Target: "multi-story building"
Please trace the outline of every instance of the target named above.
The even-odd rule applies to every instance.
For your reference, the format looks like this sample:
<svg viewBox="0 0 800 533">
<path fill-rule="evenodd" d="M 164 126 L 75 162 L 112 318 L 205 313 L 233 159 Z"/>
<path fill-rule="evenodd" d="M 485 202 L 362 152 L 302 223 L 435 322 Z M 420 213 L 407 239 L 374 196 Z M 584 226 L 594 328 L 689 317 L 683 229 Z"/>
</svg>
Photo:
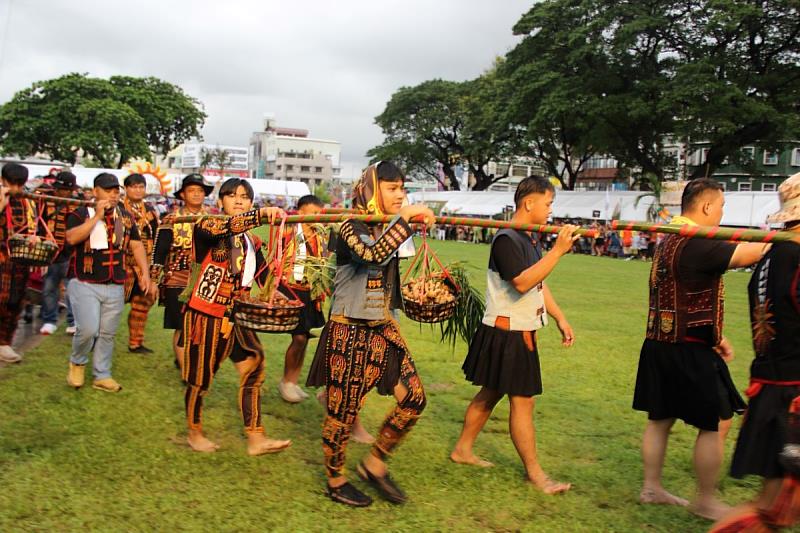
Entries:
<svg viewBox="0 0 800 533">
<path fill-rule="evenodd" d="M 339 180 L 341 171 L 340 160 L 341 144 L 337 141 L 309 137 L 309 130 L 281 127 L 277 126 L 274 116 L 265 114 L 263 131 L 254 132 L 250 140 L 250 154 L 253 162 L 250 174 L 251 178 L 262 178 L 304 182 L 312 191 L 320 184 Z"/>
<path fill-rule="evenodd" d="M 736 157 L 727 158 L 719 168 L 713 173 L 713 177 L 718 181 L 729 191 L 775 191 L 780 183 L 788 177 L 800 171 L 800 141 L 786 141 L 779 143 L 778 148 L 771 150 L 757 144 L 746 146 L 741 149 Z M 705 142 L 692 143 L 686 165 L 689 173 L 704 163 L 709 149 L 709 143 Z"/>
<path fill-rule="evenodd" d="M 196 142 L 183 143 L 178 167 L 185 173 L 198 172 L 202 170 L 204 174 L 218 176 L 222 174 L 226 177 L 249 177 L 249 152 L 248 147 L 224 145 L 218 145 Z M 213 157 L 217 153 L 227 154 L 221 165 L 218 157 Z M 211 154 L 211 158 L 206 158 L 205 154 Z"/>
</svg>

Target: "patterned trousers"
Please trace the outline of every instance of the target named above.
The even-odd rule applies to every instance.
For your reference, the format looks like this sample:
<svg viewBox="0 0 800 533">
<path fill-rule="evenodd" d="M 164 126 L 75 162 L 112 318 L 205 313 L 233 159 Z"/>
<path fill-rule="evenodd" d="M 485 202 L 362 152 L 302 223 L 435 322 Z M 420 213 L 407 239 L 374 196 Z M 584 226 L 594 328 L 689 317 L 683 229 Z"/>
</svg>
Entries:
<svg viewBox="0 0 800 533">
<path fill-rule="evenodd" d="M 144 341 L 144 332 L 147 321 L 148 313 L 154 302 L 155 299 L 145 294 L 138 293 L 131 296 L 130 300 L 131 308 L 128 317 L 129 341 L 129 347 L 137 347 L 142 345 Z"/>
<path fill-rule="evenodd" d="M 399 382 L 405 386 L 407 392 L 388 415 L 372 448 L 372 452 L 376 457 L 385 460 L 415 424 L 426 404 L 425 393 L 414 364 L 396 325 L 390 324 L 374 327 L 345 324 L 329 321 L 326 326 L 329 330 L 325 347 L 327 394 L 327 415 L 323 424 L 322 437 L 326 471 L 329 477 L 343 476 L 346 447 L 350 437 L 352 424 L 363 405 L 367 394 L 380 380 L 386 368 L 387 359 L 391 357 L 401 358 Z"/>
<path fill-rule="evenodd" d="M 0 345 L 11 345 L 19 318 L 22 312 L 25 290 L 31 268 L 12 262 L 7 256 L 0 264 Z"/>
<path fill-rule="evenodd" d="M 238 400 L 246 433 L 264 432 L 261 422 L 261 388 L 265 376 L 264 353 L 255 331 L 234 326 L 225 319 L 213 317 L 188 308 L 184 317 L 183 341 L 184 355 L 182 368 L 183 378 L 187 385 L 185 395 L 185 404 L 188 427 L 194 429 L 202 429 L 202 408 L 203 398 L 207 393 L 212 381 L 222 362 L 229 356 L 234 363 L 247 362 L 249 366 L 244 373 L 240 373 Z"/>
</svg>

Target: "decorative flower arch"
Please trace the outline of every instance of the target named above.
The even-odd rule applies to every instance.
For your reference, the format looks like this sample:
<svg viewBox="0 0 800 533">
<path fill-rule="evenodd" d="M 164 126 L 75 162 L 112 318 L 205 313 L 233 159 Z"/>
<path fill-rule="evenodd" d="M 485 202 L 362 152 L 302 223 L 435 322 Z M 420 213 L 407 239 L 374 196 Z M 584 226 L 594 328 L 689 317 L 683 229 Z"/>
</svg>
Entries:
<svg viewBox="0 0 800 533">
<path fill-rule="evenodd" d="M 172 181 L 166 171 L 161 169 L 158 165 L 154 166 L 149 162 L 145 161 L 143 162 L 139 162 L 131 163 L 128 169 L 130 175 L 136 173 L 144 175 L 148 174 L 156 178 L 159 182 L 162 195 L 166 195 L 172 191 Z"/>
</svg>

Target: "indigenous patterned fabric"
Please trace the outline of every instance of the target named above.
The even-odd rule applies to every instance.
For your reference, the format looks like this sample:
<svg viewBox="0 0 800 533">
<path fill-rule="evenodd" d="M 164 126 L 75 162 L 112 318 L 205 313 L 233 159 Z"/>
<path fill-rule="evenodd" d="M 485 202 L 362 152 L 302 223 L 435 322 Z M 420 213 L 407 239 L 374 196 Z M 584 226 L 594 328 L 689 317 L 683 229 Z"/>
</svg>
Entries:
<svg viewBox="0 0 800 533">
<path fill-rule="evenodd" d="M 307 290 L 310 288 L 306 278 L 301 281 L 297 281 L 294 272 L 294 268 L 299 246 L 301 242 L 305 244 L 306 254 L 313 257 L 321 257 L 324 255 L 325 245 L 324 228 L 314 225 L 309 225 L 310 231 L 310 236 L 304 231 L 299 233 L 295 227 L 291 227 L 286 230 L 284 234 L 284 249 L 287 256 L 292 258 L 291 264 L 285 273 L 285 282 L 294 289 Z"/>
<path fill-rule="evenodd" d="M 223 361 L 229 357 L 236 363 L 250 361 L 250 368 L 240 379 L 238 399 L 246 433 L 255 433 L 264 431 L 261 421 L 261 389 L 265 374 L 263 349 L 254 331 L 234 326 L 225 318 L 212 317 L 190 309 L 184 315 L 184 358 L 182 366 L 183 378 L 187 385 L 185 396 L 186 413 L 189 429 L 202 429 L 202 403 L 214 377 Z"/>
<path fill-rule="evenodd" d="M 66 243 L 67 216 L 74 208 L 74 206 L 47 200 L 41 203 L 42 209 L 42 217 L 59 248 L 58 255 L 55 257 L 54 262 L 60 262 L 69 260 L 73 248 Z M 42 194 L 53 194 L 52 188 L 41 187 L 36 191 Z M 70 198 L 82 199 L 82 194 L 75 190 Z"/>
<path fill-rule="evenodd" d="M 780 491 L 769 509 L 762 509 L 754 510 L 749 508 L 744 512 L 735 514 L 717 523 L 710 529 L 708 533 L 767 533 L 776 531 L 782 528 L 793 527 L 800 519 L 800 479 L 792 476 L 785 476 Z"/>
<path fill-rule="evenodd" d="M 650 298 L 646 338 L 653 340 L 672 343 L 684 342 L 689 329 L 705 326 L 711 326 L 713 330 L 713 344 L 717 345 L 721 341 L 724 305 L 723 300 L 724 292 L 722 276 L 717 276 L 714 282 L 704 287 L 688 286 L 682 276 L 678 275 L 678 266 L 682 252 L 689 239 L 675 235 L 669 235 L 657 247 L 650 274 Z"/>
<path fill-rule="evenodd" d="M 248 249 L 244 233 L 260 225 L 259 210 L 252 210 L 245 213 L 224 219 L 204 218 L 197 222 L 194 229 L 194 265 L 190 284 L 191 292 L 187 288 L 188 307 L 219 318 L 226 315 L 232 306 L 234 297 L 242 290 L 242 276 Z M 265 262 L 261 250 L 261 242 L 256 236 L 249 236 L 256 256 L 256 269 Z"/>
<path fill-rule="evenodd" d="M 144 202 L 132 202 L 126 197 L 123 202 L 123 207 L 132 217 L 139 232 L 140 239 L 145 249 L 146 256 L 151 259 L 154 246 L 155 235 L 158 227 L 157 216 L 155 210 Z M 126 277 L 125 286 L 125 301 L 128 302 L 139 292 L 137 280 L 141 278 L 141 273 L 134 256 L 130 249 L 128 249 L 125 258 Z M 143 321 L 146 321 L 146 313 Z M 144 302 L 140 299 L 140 303 Z"/>
<path fill-rule="evenodd" d="M 6 259 L 0 262 L 0 345 L 10 345 L 23 307 L 23 300 L 30 271 L 30 268 Z"/>
<path fill-rule="evenodd" d="M 161 288 L 170 287 L 185 288 L 189 280 L 192 261 L 192 244 L 194 223 L 187 222 L 179 223 L 174 222 L 176 217 L 206 214 L 206 210 L 202 209 L 198 212 L 192 212 L 183 207 L 164 217 L 156 233 L 151 264 L 151 279 L 158 283 Z"/>
<path fill-rule="evenodd" d="M 15 197 L 11 197 L 2 213 L 3 220 L 0 223 L 0 261 L 4 261 L 8 260 L 8 250 L 7 243 L 9 238 L 16 234 L 39 234 L 37 224 L 37 209 L 35 203 L 31 200 Z"/>
<path fill-rule="evenodd" d="M 751 377 L 782 381 L 800 381 L 800 247 L 795 242 L 774 243 L 772 248 L 761 260 L 755 268 L 749 286 L 749 297 L 754 350 L 756 356 L 751 367 Z"/>
<path fill-rule="evenodd" d="M 390 412 L 384 422 L 373 448 L 375 455 L 385 460 L 417 421 L 426 404 L 425 393 L 412 359 L 395 323 L 390 323 L 377 327 L 343 323 L 331 320 L 326 327 L 330 328 L 325 349 L 327 356 L 327 415 L 324 422 L 322 436 L 327 476 L 336 477 L 343 475 L 346 447 L 350 437 L 351 427 L 368 393 L 381 379 L 389 357 L 400 358 L 400 381 L 406 388 L 407 394 Z"/>
<path fill-rule="evenodd" d="M 93 283 L 109 283 L 124 284 L 126 278 L 125 255 L 128 251 L 130 240 L 139 240 L 138 230 L 130 214 L 118 207 L 112 214 L 106 215 L 105 220 L 108 248 L 100 250 L 91 249 L 90 237 L 75 248 L 74 263 L 76 277 L 82 281 Z M 85 206 L 71 212 L 68 217 L 67 228 L 71 229 L 79 226 L 89 219 L 89 211 Z"/>
<path fill-rule="evenodd" d="M 139 293 L 130 298 L 131 308 L 128 317 L 129 339 L 129 347 L 137 347 L 142 345 L 144 341 L 144 333 L 149 311 L 154 303 L 154 299 L 147 295 Z"/>
</svg>

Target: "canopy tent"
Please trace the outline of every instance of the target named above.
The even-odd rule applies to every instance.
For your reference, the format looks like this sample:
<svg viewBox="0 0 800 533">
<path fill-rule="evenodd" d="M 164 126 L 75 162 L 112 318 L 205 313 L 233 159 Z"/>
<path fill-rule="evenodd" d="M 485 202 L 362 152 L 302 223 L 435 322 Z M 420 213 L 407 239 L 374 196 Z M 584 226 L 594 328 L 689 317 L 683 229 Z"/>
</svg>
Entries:
<svg viewBox="0 0 800 533">
<path fill-rule="evenodd" d="M 654 203 L 654 197 L 638 191 L 610 191 L 606 192 L 566 191 L 558 190 L 553 207 L 553 218 L 575 218 L 605 220 L 616 218 L 626 220 L 646 220 L 649 207 Z M 408 198 L 412 202 L 434 202 L 442 204 L 442 213 L 463 216 L 494 216 L 502 213 L 507 206 L 513 206 L 513 192 L 479 191 L 452 191 L 424 192 L 411 193 Z M 760 227 L 765 225 L 767 216 L 779 210 L 779 200 L 776 192 L 730 192 L 725 194 L 726 204 L 722 225 L 734 226 Z M 678 209 L 672 207 L 670 214 L 677 214 Z"/>
</svg>

